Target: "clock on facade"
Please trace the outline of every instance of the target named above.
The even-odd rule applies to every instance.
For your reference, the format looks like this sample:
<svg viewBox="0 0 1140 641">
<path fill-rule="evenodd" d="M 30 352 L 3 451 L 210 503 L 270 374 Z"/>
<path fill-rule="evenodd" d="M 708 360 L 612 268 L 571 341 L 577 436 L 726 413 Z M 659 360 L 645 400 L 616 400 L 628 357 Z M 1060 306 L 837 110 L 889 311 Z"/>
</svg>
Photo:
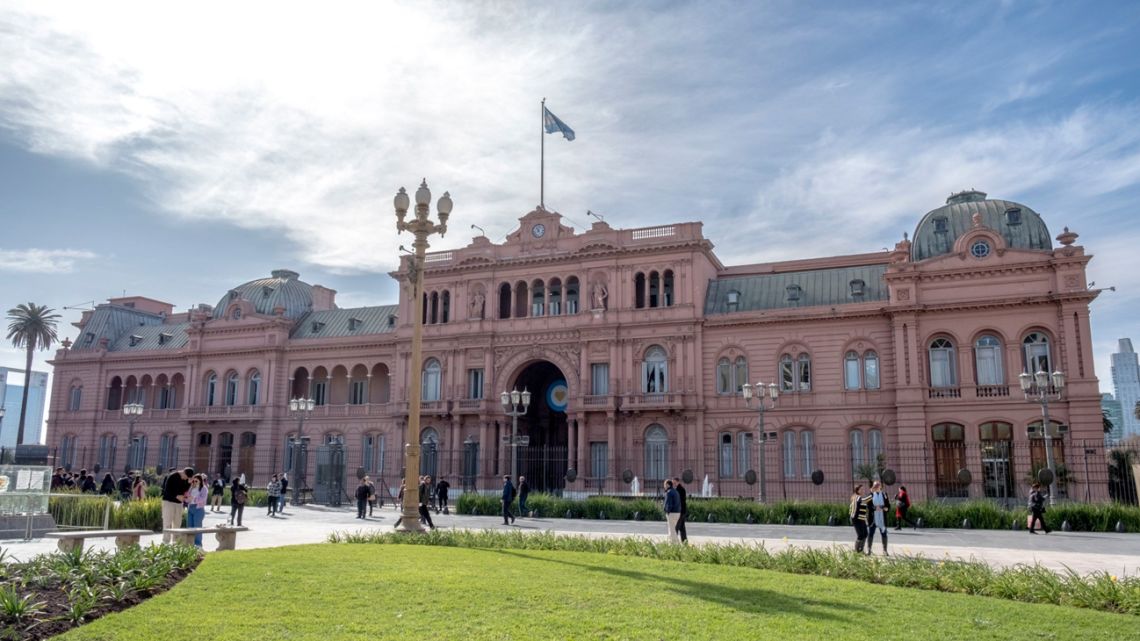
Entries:
<svg viewBox="0 0 1140 641">
<path fill-rule="evenodd" d="M 545 231 L 545 227 L 542 223 L 532 226 L 532 235 L 536 238 L 540 238 L 544 235 Z"/>
</svg>

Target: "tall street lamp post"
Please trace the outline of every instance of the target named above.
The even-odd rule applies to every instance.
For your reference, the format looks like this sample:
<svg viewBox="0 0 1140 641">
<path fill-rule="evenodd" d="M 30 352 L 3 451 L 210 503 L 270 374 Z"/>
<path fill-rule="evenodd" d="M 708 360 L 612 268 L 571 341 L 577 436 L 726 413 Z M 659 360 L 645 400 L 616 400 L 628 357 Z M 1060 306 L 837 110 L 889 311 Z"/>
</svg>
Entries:
<svg viewBox="0 0 1140 641">
<path fill-rule="evenodd" d="M 418 478 L 420 451 L 419 437 L 422 388 L 422 327 L 423 267 L 428 246 L 428 237 L 437 233 L 443 238 L 447 228 L 446 224 L 454 203 L 447 192 L 437 201 L 438 224 L 428 219 L 431 194 L 424 179 L 415 194 L 415 214 L 411 221 L 405 221 L 410 199 L 404 188 L 400 188 L 394 200 L 398 232 L 408 231 L 414 235 L 413 247 L 414 251 L 412 270 L 414 277 L 414 286 L 411 303 L 413 332 L 411 350 L 409 382 L 409 411 L 407 433 L 408 441 L 405 445 L 405 487 L 402 516 L 398 530 L 408 532 L 423 532 L 418 513 Z"/>
<path fill-rule="evenodd" d="M 1056 480 L 1056 473 L 1052 445 L 1053 435 L 1049 415 L 1049 401 L 1060 401 L 1066 381 L 1066 375 L 1060 371 L 1054 371 L 1051 375 L 1043 370 L 1031 375 L 1025 371 L 1019 375 L 1019 383 L 1027 402 L 1039 403 L 1041 407 L 1043 420 L 1042 425 L 1042 435 L 1045 445 L 1047 464 L 1052 476 L 1048 485 L 1048 497 L 1050 506 L 1055 504 L 1054 492 Z"/>
<path fill-rule="evenodd" d="M 766 385 L 760 381 L 754 386 L 746 382 L 742 387 L 742 394 L 748 406 L 755 406 L 759 415 L 758 421 L 760 444 L 759 468 L 760 484 L 760 503 L 767 503 L 766 484 L 766 447 L 767 435 L 764 425 L 764 415 L 767 410 L 774 409 L 779 395 L 778 387 L 774 382 Z"/>
<path fill-rule="evenodd" d="M 511 452 L 511 468 L 512 480 L 516 483 L 518 478 L 517 459 L 518 437 L 518 418 L 526 414 L 531 401 L 531 393 L 527 390 L 520 392 L 516 388 L 510 392 L 501 392 L 501 401 L 505 414 L 512 419 Z"/>
<path fill-rule="evenodd" d="M 124 468 L 124 474 L 130 473 L 133 464 L 135 460 L 135 450 L 134 425 L 138 418 L 142 415 L 144 408 L 141 403 L 127 403 L 122 408 L 123 415 L 127 417 L 128 423 L 128 446 L 127 459 Z"/>
<path fill-rule="evenodd" d="M 297 433 L 294 439 L 290 441 L 293 447 L 292 470 L 297 476 L 294 480 L 291 504 L 295 506 L 301 506 L 301 492 L 305 485 L 305 476 L 307 465 L 307 456 L 306 439 L 303 435 L 304 422 L 314 409 L 315 403 L 314 399 L 294 398 L 289 401 L 288 406 L 290 414 L 298 419 Z"/>
</svg>

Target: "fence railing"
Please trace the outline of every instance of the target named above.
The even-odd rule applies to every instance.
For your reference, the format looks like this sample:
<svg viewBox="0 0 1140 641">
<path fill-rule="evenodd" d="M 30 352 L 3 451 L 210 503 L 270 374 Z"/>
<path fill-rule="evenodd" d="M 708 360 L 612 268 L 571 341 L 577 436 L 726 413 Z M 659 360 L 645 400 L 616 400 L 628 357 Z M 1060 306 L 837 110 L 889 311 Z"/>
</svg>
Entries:
<svg viewBox="0 0 1140 641">
<path fill-rule="evenodd" d="M 516 471 L 527 478 L 533 490 L 580 495 L 657 495 L 662 478 L 685 477 L 693 494 L 759 500 L 762 486 L 768 500 L 847 501 L 854 485 L 894 472 L 894 486 L 905 485 L 914 500 L 946 500 L 979 499 L 1009 504 L 1026 502 L 1031 481 L 1048 462 L 1043 439 L 1027 441 L 945 442 L 910 445 L 876 451 L 866 445 L 858 452 L 844 446 L 814 446 L 805 450 L 803 442 L 770 441 L 765 445 L 749 439 L 740 444 L 683 451 L 667 443 L 651 443 L 639 448 L 577 448 L 562 446 L 483 447 L 469 442 L 458 448 L 422 446 L 419 473 L 447 479 L 454 491 L 496 492 L 501 488 L 503 475 Z M 1139 448 L 1106 447 L 1102 441 L 1077 442 L 1059 438 L 1052 442 L 1057 498 L 1085 502 L 1111 501 L 1137 505 L 1137 478 L 1140 474 Z M 185 447 L 162 451 L 152 442 L 145 451 L 134 452 L 136 466 L 159 474 L 172 467 L 189 467 L 228 478 L 243 473 L 254 487 L 264 487 L 271 474 L 286 472 L 292 484 L 301 482 L 302 471 L 293 464 L 301 459 L 287 447 L 224 445 Z M 350 442 L 307 446 L 304 486 L 315 489 L 314 496 L 348 499 L 362 473 L 388 486 L 398 488 L 403 477 L 403 448 Z M 46 464 L 94 473 L 97 486 L 108 472 L 116 480 L 126 467 L 127 446 L 112 448 L 80 448 L 70 451 L 50 450 Z"/>
</svg>

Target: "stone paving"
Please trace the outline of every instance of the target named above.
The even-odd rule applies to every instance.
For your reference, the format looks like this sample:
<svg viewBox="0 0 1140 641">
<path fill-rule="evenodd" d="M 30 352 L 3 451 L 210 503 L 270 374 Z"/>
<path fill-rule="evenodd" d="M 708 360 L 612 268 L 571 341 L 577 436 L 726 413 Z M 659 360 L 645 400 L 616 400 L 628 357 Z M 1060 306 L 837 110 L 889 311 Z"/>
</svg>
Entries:
<svg viewBox="0 0 1140 641">
<path fill-rule="evenodd" d="M 918 556 L 934 559 L 974 559 L 998 567 L 1037 563 L 1056 570 L 1071 569 L 1082 574 L 1103 571 L 1117 576 L 1140 575 L 1140 534 L 1093 533 L 1075 532 L 1032 535 L 1024 531 L 909 529 L 890 532 L 890 554 Z M 285 514 L 271 518 L 260 508 L 246 508 L 243 524 L 251 530 L 237 535 L 237 549 L 248 549 L 325 542 L 331 532 L 366 530 L 390 531 L 399 514 L 390 506 L 375 511 L 375 516 L 362 521 L 355 518 L 355 508 L 287 507 Z M 689 523 L 690 541 L 697 544 L 716 543 L 761 544 L 776 552 L 789 546 L 812 547 L 850 546 L 854 538 L 851 527 L 715 524 Z M 432 515 L 438 528 L 544 531 L 590 536 L 636 536 L 666 540 L 664 522 L 606 521 L 529 518 L 519 518 L 513 526 L 502 526 L 501 517 L 483 516 Z M 8 560 L 22 560 L 57 549 L 55 540 L 41 539 L 30 541 L 0 541 Z M 207 512 L 205 526 L 219 525 L 228 518 L 228 513 Z M 114 544 L 113 539 L 88 540 L 87 548 L 110 549 Z M 212 535 L 204 535 L 206 550 L 214 550 L 217 545 Z M 161 534 L 143 538 L 143 544 L 161 541 Z M 877 540 L 874 554 L 882 554 Z"/>
</svg>

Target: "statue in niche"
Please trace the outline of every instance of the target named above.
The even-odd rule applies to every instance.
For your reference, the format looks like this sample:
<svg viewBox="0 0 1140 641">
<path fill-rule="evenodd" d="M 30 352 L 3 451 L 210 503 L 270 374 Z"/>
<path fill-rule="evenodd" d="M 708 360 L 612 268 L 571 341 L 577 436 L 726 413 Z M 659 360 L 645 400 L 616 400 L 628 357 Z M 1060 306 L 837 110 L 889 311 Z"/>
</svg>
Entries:
<svg viewBox="0 0 1140 641">
<path fill-rule="evenodd" d="M 592 289 L 593 309 L 600 310 L 606 308 L 606 301 L 608 297 L 608 291 L 604 283 L 599 281 L 594 284 Z"/>
<path fill-rule="evenodd" d="M 470 306 L 470 318 L 475 319 L 483 319 L 484 317 L 485 295 L 480 291 L 476 291 L 473 296 Z"/>
</svg>

